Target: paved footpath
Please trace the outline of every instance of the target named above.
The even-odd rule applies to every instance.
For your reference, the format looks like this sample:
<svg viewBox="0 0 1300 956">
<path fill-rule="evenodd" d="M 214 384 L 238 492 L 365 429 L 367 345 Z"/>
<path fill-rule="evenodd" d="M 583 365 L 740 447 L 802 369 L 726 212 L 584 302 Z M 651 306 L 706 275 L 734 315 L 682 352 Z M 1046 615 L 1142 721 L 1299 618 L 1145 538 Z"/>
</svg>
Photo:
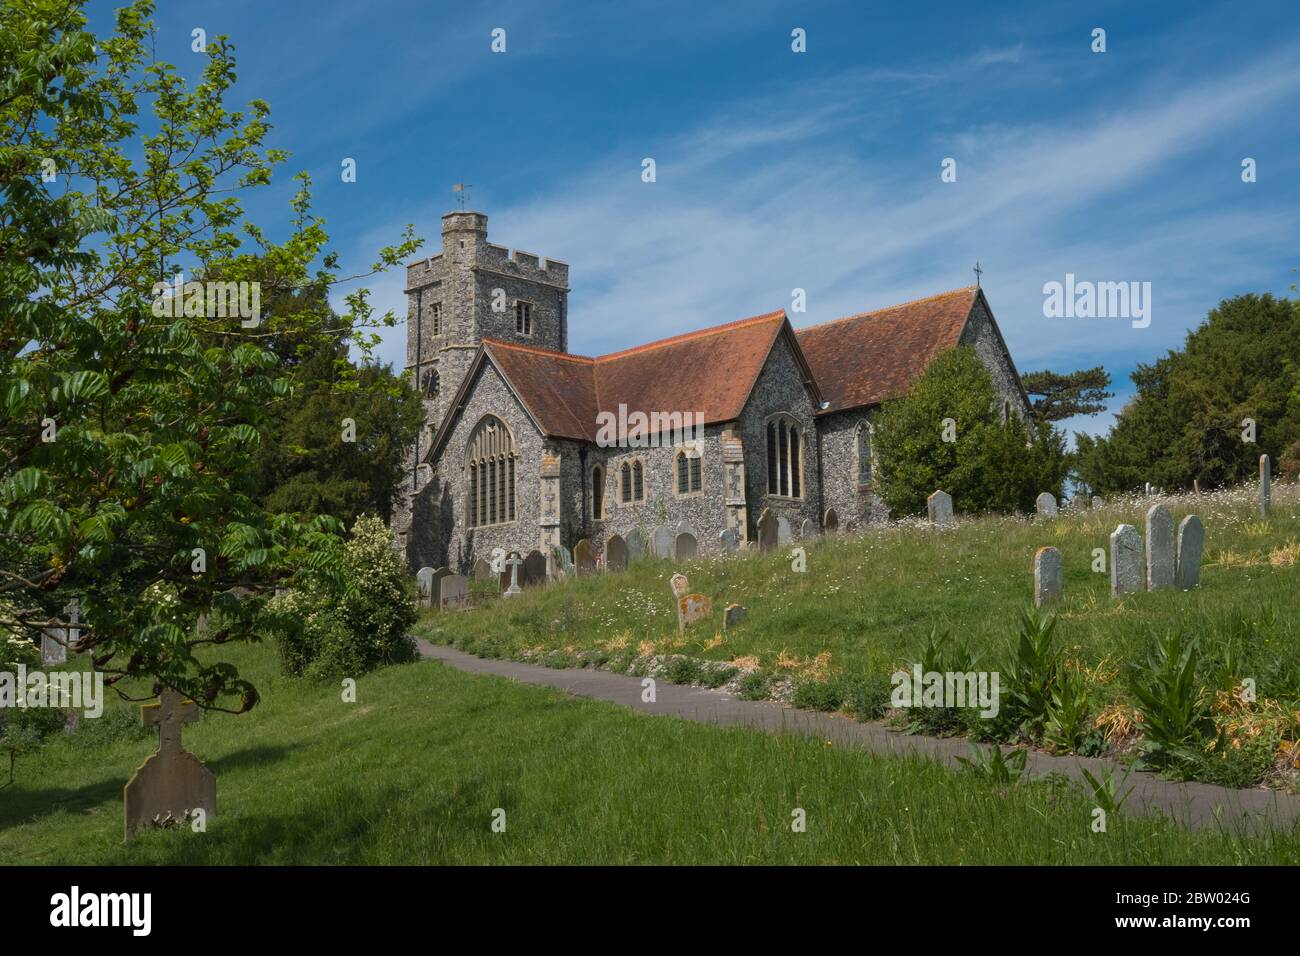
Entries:
<svg viewBox="0 0 1300 956">
<path fill-rule="evenodd" d="M 864 723 L 847 717 L 797 709 L 776 702 L 741 700 L 717 690 L 676 685 L 660 680 L 656 682 L 656 703 L 643 703 L 641 679 L 598 670 L 549 668 L 517 662 L 481 658 L 419 639 L 420 654 L 467 672 L 509 678 L 522 683 L 553 687 L 577 696 L 609 701 L 646 714 L 672 716 L 701 723 L 805 734 L 876 753 L 926 755 L 954 765 L 956 756 L 970 757 L 970 742 L 962 737 L 945 739 L 899 733 L 878 722 Z M 1291 829 L 1300 818 L 1300 797 L 1263 790 L 1234 790 L 1206 784 L 1163 781 L 1151 773 L 1131 773 L 1124 787 L 1129 793 L 1121 813 L 1163 813 L 1193 828 L 1222 828 L 1232 833 L 1254 833 L 1266 828 Z M 1093 758 L 1061 757 L 1030 751 L 1026 766 L 1034 775 L 1058 772 L 1085 783 L 1081 767 L 1098 777 L 1102 768 L 1118 766 L 1112 762 Z"/>
</svg>

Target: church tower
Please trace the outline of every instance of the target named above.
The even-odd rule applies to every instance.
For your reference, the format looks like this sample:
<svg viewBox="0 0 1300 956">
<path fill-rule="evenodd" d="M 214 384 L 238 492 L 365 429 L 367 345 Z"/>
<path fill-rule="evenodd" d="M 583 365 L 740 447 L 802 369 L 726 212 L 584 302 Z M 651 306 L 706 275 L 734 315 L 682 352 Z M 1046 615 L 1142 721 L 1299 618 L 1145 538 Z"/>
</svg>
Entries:
<svg viewBox="0 0 1300 956">
<path fill-rule="evenodd" d="M 423 519 L 412 515 L 419 510 L 418 499 L 432 477 L 430 467 L 421 465 L 483 338 L 491 338 L 558 351 L 567 351 L 568 264 L 519 250 L 512 250 L 488 241 L 488 216 L 479 212 L 460 210 L 442 216 L 442 251 L 437 255 L 408 264 L 406 291 L 408 299 L 407 366 L 424 402 L 425 424 L 406 460 L 409 477 L 405 495 L 395 505 L 393 524 L 395 543 L 418 568 L 424 551 L 410 534 Z"/>
</svg>

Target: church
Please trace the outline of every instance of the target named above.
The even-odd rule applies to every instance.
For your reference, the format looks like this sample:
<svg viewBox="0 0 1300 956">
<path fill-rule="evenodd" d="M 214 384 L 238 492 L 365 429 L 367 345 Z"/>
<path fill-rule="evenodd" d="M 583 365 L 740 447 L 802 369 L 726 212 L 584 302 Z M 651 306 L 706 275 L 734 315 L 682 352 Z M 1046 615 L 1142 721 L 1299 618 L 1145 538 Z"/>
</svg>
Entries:
<svg viewBox="0 0 1300 956">
<path fill-rule="evenodd" d="M 871 416 L 880 403 L 903 394 L 936 355 L 957 345 L 971 345 L 992 376 L 1004 414 L 1029 415 L 1028 400 L 985 295 L 976 285 L 795 330 L 783 308 L 596 357 L 568 353 L 568 264 L 490 243 L 486 214 L 457 210 L 442 217 L 442 253 L 407 265 L 407 363 L 424 402 L 425 423 L 408 455 L 409 485 L 393 509 L 394 544 L 413 568 L 446 566 L 464 573 L 495 550 L 551 555 L 587 539 L 597 548 L 613 535 L 650 542 L 656 528 L 686 537 L 705 556 L 755 540 L 758 516 L 767 508 L 797 533 L 848 530 L 889 516 L 875 492 Z"/>
</svg>

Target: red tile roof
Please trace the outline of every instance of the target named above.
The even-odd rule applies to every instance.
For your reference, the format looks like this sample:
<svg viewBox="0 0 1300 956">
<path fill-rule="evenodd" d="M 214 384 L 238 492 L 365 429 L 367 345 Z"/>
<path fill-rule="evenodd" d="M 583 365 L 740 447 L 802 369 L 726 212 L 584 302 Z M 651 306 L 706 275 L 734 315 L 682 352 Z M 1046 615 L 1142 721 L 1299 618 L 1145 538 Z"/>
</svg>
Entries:
<svg viewBox="0 0 1300 956">
<path fill-rule="evenodd" d="M 937 354 L 957 345 L 979 290 L 969 287 L 870 312 L 851 316 L 798 330 L 796 334 L 824 399 L 830 404 L 824 413 L 872 405 L 903 394 Z"/>
</svg>

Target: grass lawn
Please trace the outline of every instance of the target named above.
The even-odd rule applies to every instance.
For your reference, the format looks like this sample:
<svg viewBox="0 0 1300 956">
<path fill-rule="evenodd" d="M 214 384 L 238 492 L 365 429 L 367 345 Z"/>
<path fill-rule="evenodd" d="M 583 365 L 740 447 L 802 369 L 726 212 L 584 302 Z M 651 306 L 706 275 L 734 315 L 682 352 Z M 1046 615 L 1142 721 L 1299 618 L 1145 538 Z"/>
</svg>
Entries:
<svg viewBox="0 0 1300 956">
<path fill-rule="evenodd" d="M 122 787 L 157 739 L 132 729 L 139 712 L 116 702 L 101 729 L 55 739 L 40 752 L 20 760 L 16 784 L 0 792 L 0 859 L 7 863 L 113 864 L 544 863 L 956 863 L 1123 864 L 1300 863 L 1300 833 L 1243 839 L 1217 833 L 1190 833 L 1163 820 L 1112 820 L 1107 833 L 1090 832 L 1092 799 L 1051 781 L 1005 789 L 923 760 L 872 756 L 830 747 L 823 741 L 646 716 L 544 689 L 460 673 L 431 661 L 392 667 L 360 679 L 358 703 L 343 703 L 336 687 L 279 677 L 273 648 L 258 646 L 228 652 L 265 694 L 262 703 L 247 716 L 212 714 L 184 730 L 185 742 L 218 776 L 218 812 L 205 833 L 153 832 L 122 846 Z M 791 832 L 793 809 L 806 810 L 807 832 Z M 494 809 L 506 810 L 506 832 L 491 832 Z"/>
</svg>

